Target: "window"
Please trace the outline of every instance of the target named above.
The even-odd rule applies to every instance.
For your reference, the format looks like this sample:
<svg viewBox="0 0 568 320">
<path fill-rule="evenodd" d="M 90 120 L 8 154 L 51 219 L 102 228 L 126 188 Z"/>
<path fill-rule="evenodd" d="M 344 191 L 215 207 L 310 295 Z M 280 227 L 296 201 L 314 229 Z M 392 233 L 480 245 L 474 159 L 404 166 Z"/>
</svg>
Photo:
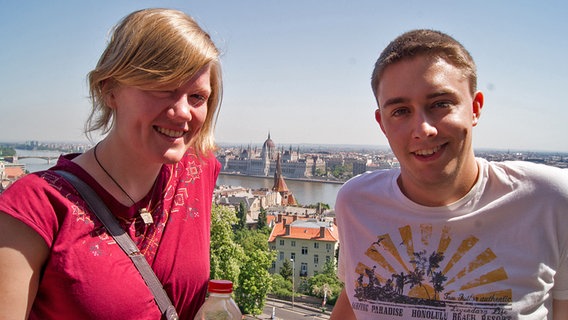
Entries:
<svg viewBox="0 0 568 320">
<path fill-rule="evenodd" d="M 284 260 L 284 252 L 279 252 L 279 259 L 280 261 Z"/>
<path fill-rule="evenodd" d="M 326 248 L 328 251 L 332 249 L 332 245 L 329 243 L 327 243 L 326 246 Z"/>
<path fill-rule="evenodd" d="M 281 239 L 280 242 L 280 246 L 284 246 L 285 243 L 283 239 Z"/>
<path fill-rule="evenodd" d="M 300 276 L 303 277 L 307 277 L 308 273 L 308 270 L 307 263 L 301 263 Z"/>
<path fill-rule="evenodd" d="M 316 255 L 314 255 L 314 264 L 318 264 L 319 262 L 319 257 L 316 253 Z"/>
<path fill-rule="evenodd" d="M 314 242 L 314 249 L 319 249 L 319 242 Z"/>
<path fill-rule="evenodd" d="M 296 241 L 294 240 L 291 241 L 291 246 L 294 247 L 296 246 Z"/>
<path fill-rule="evenodd" d="M 308 248 L 305 246 L 303 246 L 301 250 L 302 255 L 307 255 L 308 253 Z"/>
<path fill-rule="evenodd" d="M 290 258 L 294 260 L 295 260 L 295 254 L 293 251 L 290 255 Z"/>
<path fill-rule="evenodd" d="M 330 256 L 326 256 L 326 262 L 330 262 L 331 261 L 331 257 Z"/>
</svg>

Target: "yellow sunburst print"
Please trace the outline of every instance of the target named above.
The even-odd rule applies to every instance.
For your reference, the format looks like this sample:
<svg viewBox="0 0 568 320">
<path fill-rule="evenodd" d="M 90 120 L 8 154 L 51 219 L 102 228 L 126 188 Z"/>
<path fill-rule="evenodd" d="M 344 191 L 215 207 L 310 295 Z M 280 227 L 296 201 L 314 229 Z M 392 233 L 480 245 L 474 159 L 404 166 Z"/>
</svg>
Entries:
<svg viewBox="0 0 568 320">
<path fill-rule="evenodd" d="M 491 248 L 482 247 L 476 237 L 471 235 L 453 234 L 448 226 L 436 228 L 429 223 L 413 227 L 407 225 L 399 228 L 398 233 L 377 235 L 376 241 L 370 244 L 365 253 L 367 259 L 358 263 L 354 271 L 358 274 L 355 285 L 355 297 L 362 301 L 378 301 L 392 303 L 429 305 L 434 307 L 457 303 L 487 304 L 504 306 L 512 302 L 512 289 L 501 286 L 500 282 L 509 278 L 505 268 L 499 264 L 497 257 Z"/>
</svg>

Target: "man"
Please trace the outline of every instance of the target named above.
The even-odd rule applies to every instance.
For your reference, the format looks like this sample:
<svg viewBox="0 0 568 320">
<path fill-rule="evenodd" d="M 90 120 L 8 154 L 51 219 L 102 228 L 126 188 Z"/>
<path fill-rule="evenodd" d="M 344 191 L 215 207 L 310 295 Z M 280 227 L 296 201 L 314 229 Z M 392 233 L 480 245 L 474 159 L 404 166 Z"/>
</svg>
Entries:
<svg viewBox="0 0 568 320">
<path fill-rule="evenodd" d="M 384 170 L 362 174 L 346 183 L 339 192 L 336 203 L 336 211 L 341 245 L 338 274 L 345 286 L 334 308 L 331 319 L 543 319 L 568 320 L 568 170 L 523 162 L 491 162 L 475 157 L 472 145 L 472 131 L 478 122 L 484 102 L 484 95 L 478 89 L 475 63 L 465 48 L 448 35 L 433 30 L 414 30 L 401 35 L 387 46 L 376 63 L 372 78 L 372 86 L 378 105 L 375 117 L 400 164 L 400 169 Z"/>
</svg>

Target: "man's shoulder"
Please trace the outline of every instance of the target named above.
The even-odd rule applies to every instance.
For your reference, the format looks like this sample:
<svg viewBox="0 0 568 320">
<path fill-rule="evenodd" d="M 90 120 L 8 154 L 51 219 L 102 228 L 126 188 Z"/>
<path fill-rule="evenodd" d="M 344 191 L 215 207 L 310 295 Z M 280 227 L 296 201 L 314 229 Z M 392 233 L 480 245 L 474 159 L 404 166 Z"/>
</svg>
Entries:
<svg viewBox="0 0 568 320">
<path fill-rule="evenodd" d="M 526 161 L 512 161 L 494 162 L 486 161 L 487 165 L 490 171 L 497 175 L 504 175 L 508 179 L 521 182 L 526 184 L 531 182 L 542 185 L 549 185 L 554 184 L 563 186 L 563 188 L 568 188 L 568 169 L 565 169 L 543 164 Z"/>
<path fill-rule="evenodd" d="M 341 188 L 341 190 L 359 190 L 369 188 L 375 188 L 377 185 L 382 186 L 388 185 L 392 179 L 396 177 L 401 171 L 397 169 L 379 169 L 381 170 L 368 171 L 364 173 L 358 175 L 348 180 Z"/>
</svg>

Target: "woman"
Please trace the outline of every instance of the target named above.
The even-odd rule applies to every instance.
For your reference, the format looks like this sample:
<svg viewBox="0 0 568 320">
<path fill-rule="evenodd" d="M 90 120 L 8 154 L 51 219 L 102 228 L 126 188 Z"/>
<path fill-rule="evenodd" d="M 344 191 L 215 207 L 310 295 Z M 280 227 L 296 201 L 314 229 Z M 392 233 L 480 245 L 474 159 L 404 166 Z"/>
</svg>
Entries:
<svg viewBox="0 0 568 320">
<path fill-rule="evenodd" d="M 212 194 L 220 167 L 212 152 L 214 148 L 213 129 L 221 97 L 222 83 L 218 51 L 208 35 L 190 17 L 179 11 L 163 9 L 146 9 L 129 14 L 116 27 L 106 49 L 89 77 L 93 109 L 85 127 L 87 135 L 99 129 L 106 135 L 95 147 L 80 155 L 74 154 L 62 156 L 55 167 L 49 170 L 28 175 L 15 183 L 0 196 L 0 319 L 159 319 L 161 315 L 152 295 L 133 263 L 114 241 L 72 186 L 53 170 L 63 170 L 73 173 L 92 187 L 110 209 L 141 251 L 162 283 L 181 319 L 192 319 L 205 298 L 209 269 L 209 228 Z"/>
</svg>

